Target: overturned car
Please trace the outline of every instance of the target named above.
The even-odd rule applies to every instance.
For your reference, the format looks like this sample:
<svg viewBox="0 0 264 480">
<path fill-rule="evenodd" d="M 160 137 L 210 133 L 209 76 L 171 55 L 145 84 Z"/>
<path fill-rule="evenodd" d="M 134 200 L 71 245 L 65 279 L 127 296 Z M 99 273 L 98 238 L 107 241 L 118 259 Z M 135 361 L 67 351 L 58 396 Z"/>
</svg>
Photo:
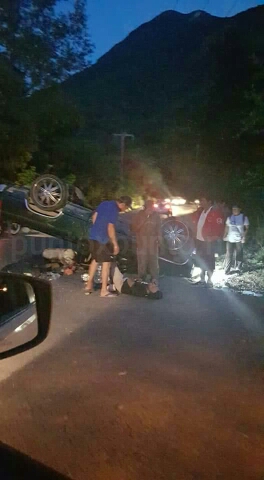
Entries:
<svg viewBox="0 0 264 480">
<path fill-rule="evenodd" d="M 93 209 L 88 206 L 84 206 L 84 201 L 78 192 L 54 175 L 46 174 L 37 178 L 30 187 L 19 187 L 15 185 L 2 185 L 0 191 L 0 221 L 1 225 L 11 224 L 36 230 L 69 242 L 74 250 L 84 257 L 89 258 L 89 230 L 91 225 Z M 162 215 L 162 230 L 163 244 L 160 254 L 160 263 L 168 265 L 172 268 L 192 264 L 191 258 L 194 249 L 192 234 L 187 217 L 185 219 Z M 122 270 L 126 269 L 128 264 L 131 265 L 135 264 L 136 255 L 136 243 L 130 227 L 135 212 L 130 212 L 119 215 L 119 220 L 116 228 L 120 249 L 118 262 Z"/>
</svg>

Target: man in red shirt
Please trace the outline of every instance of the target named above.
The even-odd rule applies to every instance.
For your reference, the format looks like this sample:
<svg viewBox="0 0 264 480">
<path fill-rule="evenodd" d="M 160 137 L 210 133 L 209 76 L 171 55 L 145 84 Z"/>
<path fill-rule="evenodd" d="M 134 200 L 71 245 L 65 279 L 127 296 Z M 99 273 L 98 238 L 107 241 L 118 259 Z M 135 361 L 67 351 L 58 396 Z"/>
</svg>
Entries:
<svg viewBox="0 0 264 480">
<path fill-rule="evenodd" d="M 224 227 L 224 220 L 222 212 L 214 206 L 213 208 L 213 203 L 210 197 L 203 196 L 200 201 L 201 207 L 193 215 L 193 221 L 195 229 L 197 265 L 201 268 L 201 277 L 198 283 L 199 284 L 205 285 L 205 275 L 207 271 L 207 285 L 212 288 L 213 284 L 212 281 L 212 276 L 215 269 L 215 243 L 218 239 L 223 237 Z"/>
</svg>

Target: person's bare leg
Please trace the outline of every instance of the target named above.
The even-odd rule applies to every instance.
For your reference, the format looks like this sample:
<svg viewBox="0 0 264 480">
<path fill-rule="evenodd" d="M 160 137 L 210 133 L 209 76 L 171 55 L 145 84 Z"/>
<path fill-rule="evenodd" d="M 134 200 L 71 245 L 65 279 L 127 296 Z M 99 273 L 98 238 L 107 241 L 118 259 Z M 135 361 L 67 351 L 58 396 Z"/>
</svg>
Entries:
<svg viewBox="0 0 264 480">
<path fill-rule="evenodd" d="M 213 286 L 212 277 L 214 272 L 210 271 L 208 271 L 207 274 L 208 276 L 207 285 L 211 287 Z"/>
<path fill-rule="evenodd" d="M 97 271 L 97 262 L 94 260 L 93 259 L 89 267 L 89 278 L 86 285 L 86 290 L 92 290 L 93 288 L 93 280 L 95 275 L 96 269 Z"/>
<path fill-rule="evenodd" d="M 102 281 L 101 296 L 108 296 L 109 294 L 108 290 L 107 289 L 109 275 L 110 269 L 110 262 L 103 262 L 102 267 Z"/>
<path fill-rule="evenodd" d="M 200 280 L 201 282 L 205 282 L 205 270 L 201 269 Z"/>
</svg>

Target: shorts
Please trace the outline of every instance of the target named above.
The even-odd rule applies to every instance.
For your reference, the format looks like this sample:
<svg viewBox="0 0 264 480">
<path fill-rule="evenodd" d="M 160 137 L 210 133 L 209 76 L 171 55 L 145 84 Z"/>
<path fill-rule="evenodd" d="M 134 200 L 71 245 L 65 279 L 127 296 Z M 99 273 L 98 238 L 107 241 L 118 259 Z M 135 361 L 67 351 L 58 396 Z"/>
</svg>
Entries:
<svg viewBox="0 0 264 480">
<path fill-rule="evenodd" d="M 111 243 L 103 244 L 102 244 L 95 240 L 90 240 L 89 243 L 90 251 L 92 259 L 93 260 L 94 260 L 98 263 L 112 262 L 116 260 L 113 254 L 113 248 Z"/>
<path fill-rule="evenodd" d="M 196 240 L 196 256 L 197 266 L 201 268 L 201 270 L 213 273 L 215 269 L 215 242 L 211 242 Z"/>
</svg>

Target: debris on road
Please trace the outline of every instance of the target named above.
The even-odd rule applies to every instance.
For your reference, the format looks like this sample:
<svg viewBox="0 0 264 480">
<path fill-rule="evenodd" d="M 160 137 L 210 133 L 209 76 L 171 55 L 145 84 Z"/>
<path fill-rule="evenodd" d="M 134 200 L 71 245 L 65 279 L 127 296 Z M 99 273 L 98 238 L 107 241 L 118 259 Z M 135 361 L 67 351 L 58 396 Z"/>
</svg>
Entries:
<svg viewBox="0 0 264 480">
<path fill-rule="evenodd" d="M 59 279 L 63 275 L 68 276 L 73 274 L 76 270 L 76 266 L 74 260 L 75 255 L 72 249 L 48 249 L 42 253 L 44 254 L 23 258 L 19 261 L 5 266 L 2 270 L 6 272 L 27 275 L 51 281 Z M 53 258 L 56 254 L 57 258 Z"/>
<path fill-rule="evenodd" d="M 83 282 L 87 282 L 89 278 L 89 274 L 87 273 L 85 273 L 81 275 L 81 278 Z"/>
<path fill-rule="evenodd" d="M 245 290 L 241 292 L 243 295 L 246 295 L 258 297 L 262 297 L 264 295 L 250 291 L 245 291 Z"/>
<path fill-rule="evenodd" d="M 61 275 L 56 273 L 51 272 L 47 272 L 46 277 L 47 275 L 47 279 L 51 281 L 59 279 Z"/>
<path fill-rule="evenodd" d="M 71 249 L 61 249 L 63 248 L 52 249 L 48 248 L 43 251 L 43 257 L 51 261 L 58 261 L 62 264 L 66 266 L 71 266 L 74 264 L 75 258 L 75 252 Z"/>
</svg>

